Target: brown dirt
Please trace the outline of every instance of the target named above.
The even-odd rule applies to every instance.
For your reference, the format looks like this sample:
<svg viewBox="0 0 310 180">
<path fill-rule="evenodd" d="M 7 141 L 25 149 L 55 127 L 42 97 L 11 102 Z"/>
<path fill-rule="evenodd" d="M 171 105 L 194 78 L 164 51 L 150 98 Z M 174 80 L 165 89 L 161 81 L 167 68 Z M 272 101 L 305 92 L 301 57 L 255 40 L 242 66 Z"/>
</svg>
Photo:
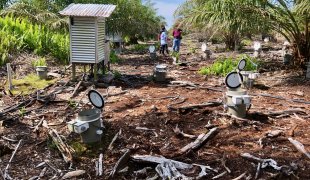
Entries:
<svg viewBox="0 0 310 180">
<path fill-rule="evenodd" d="M 169 82 L 157 83 L 150 78 L 155 64 L 145 55 L 122 55 L 124 61 L 116 65 L 112 65 L 112 69 L 118 71 L 122 74 L 121 78 L 113 81 L 108 91 L 118 90 L 114 87 L 120 87 L 128 93 L 120 95 L 108 97 L 102 114 L 105 127 L 103 140 L 97 145 L 81 145 L 79 136 L 68 131 L 65 123 L 73 119 L 76 115 L 73 108 L 69 106 L 68 100 L 72 92 L 65 92 L 57 95 L 56 100 L 67 100 L 63 102 L 51 103 L 44 105 L 38 102 L 24 109 L 33 111 L 22 116 L 21 110 L 11 113 L 10 116 L 16 115 L 14 119 L 0 122 L 0 136 L 23 141 L 14 158 L 9 169 L 11 177 L 19 179 L 27 179 L 39 175 L 43 167 L 36 168 L 36 166 L 45 160 L 49 160 L 53 166 L 65 173 L 71 170 L 51 141 L 45 128 L 41 127 L 37 133 L 33 132 L 33 128 L 43 116 L 65 139 L 75 150 L 72 169 L 83 169 L 87 172 L 79 178 L 86 179 L 107 179 L 108 175 L 117 161 L 122 155 L 124 149 L 131 149 L 132 154 L 149 155 L 161 155 L 178 161 L 208 165 L 218 170 L 218 174 L 225 171 L 222 163 L 223 159 L 231 172 L 220 179 L 232 179 L 245 172 L 254 179 L 257 164 L 241 157 L 240 153 L 249 153 L 261 158 L 271 158 L 278 162 L 279 166 L 289 166 L 293 163 L 298 166 L 291 176 L 285 176 L 285 173 L 268 168 L 261 171 L 260 179 L 310 179 L 310 160 L 295 149 L 295 147 L 286 139 L 292 135 L 292 129 L 294 128 L 293 138 L 301 142 L 309 152 L 310 148 L 309 119 L 310 104 L 293 102 L 261 96 L 253 96 L 252 105 L 247 121 L 236 120 L 220 114 L 223 110 L 223 106 L 211 107 L 175 112 L 168 109 L 167 105 L 186 99 L 184 103 L 175 106 L 183 106 L 191 104 L 197 104 L 222 99 L 224 93 L 199 88 L 177 87 L 169 87 Z M 249 91 L 253 94 L 270 94 L 284 97 L 288 99 L 298 99 L 310 102 L 310 81 L 304 79 L 300 74 L 285 70 L 272 73 L 263 73 L 255 87 Z M 177 80 L 190 81 L 204 86 L 208 86 L 220 89 L 225 89 L 222 78 L 200 76 L 196 70 L 212 61 L 200 61 L 192 55 L 184 53 L 182 59 L 194 59 L 186 66 L 178 66 L 172 65 L 172 58 L 159 56 L 159 62 L 169 64 L 169 80 Z M 178 150 L 194 140 L 177 136 L 172 129 L 177 126 L 187 134 L 197 135 L 207 132 L 205 126 L 209 123 L 219 126 L 219 132 L 209 141 L 198 149 L 183 155 L 177 154 Z M 0 170 L 4 170 L 17 143 L 0 138 Z M 148 172 L 149 177 L 155 175 L 154 165 L 146 165 L 129 161 L 129 171 L 117 175 L 113 179 L 135 179 L 134 171 L 150 166 L 154 169 Z M 287 110 L 288 109 L 299 108 L 307 113 L 288 116 L 270 117 L 263 114 L 272 111 Z M 104 153 L 104 172 L 105 176 L 100 178 L 95 175 L 95 162 L 98 158 L 100 153 Z M 268 131 L 282 129 L 284 133 L 277 137 L 264 139 L 262 148 L 258 142 Z M 1 99 L 8 107 L 27 97 L 10 97 L 5 95 Z M 82 108 L 91 108 L 83 90 L 73 101 L 81 101 Z M 122 128 L 122 133 L 115 143 L 112 152 L 106 149 L 118 130 Z M 43 179 L 51 179 L 56 173 L 49 167 Z M 136 130 L 136 127 L 144 127 L 155 130 L 157 137 L 153 131 Z M 211 173 L 204 179 L 211 179 L 217 173 Z M 106 93 L 106 88 L 96 88 L 102 93 Z M 180 98 L 174 98 L 159 99 L 168 96 L 175 96 Z M 48 91 L 52 91 L 57 86 L 51 86 Z"/>
</svg>

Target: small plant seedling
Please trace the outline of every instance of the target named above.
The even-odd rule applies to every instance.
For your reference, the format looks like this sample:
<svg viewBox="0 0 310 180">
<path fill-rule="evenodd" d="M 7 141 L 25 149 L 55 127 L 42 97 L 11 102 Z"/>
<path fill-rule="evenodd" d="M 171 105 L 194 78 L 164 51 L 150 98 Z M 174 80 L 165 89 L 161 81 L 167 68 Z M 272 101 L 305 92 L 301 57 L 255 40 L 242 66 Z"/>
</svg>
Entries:
<svg viewBox="0 0 310 180">
<path fill-rule="evenodd" d="M 70 99 L 68 102 L 68 106 L 72 108 L 75 108 L 77 106 L 77 102 L 75 101 Z"/>
<path fill-rule="evenodd" d="M 47 143 L 47 147 L 52 150 L 57 150 L 58 148 L 57 149 L 57 144 L 53 141 L 51 137 L 49 137 L 46 142 Z"/>
<path fill-rule="evenodd" d="M 114 72 L 113 70 L 113 72 L 115 79 L 120 79 L 122 75 L 121 74 L 120 72 L 115 70 Z"/>
<path fill-rule="evenodd" d="M 174 52 L 176 51 L 172 52 L 171 56 L 175 58 L 176 59 L 176 63 L 180 62 L 179 61 L 180 53 L 178 52 Z"/>
<path fill-rule="evenodd" d="M 19 112 L 20 116 L 24 117 L 24 116 L 26 112 L 26 108 L 25 107 L 21 107 L 23 108 L 19 109 Z"/>
<path fill-rule="evenodd" d="M 193 54 L 197 53 L 196 52 L 196 48 L 192 47 L 190 49 L 190 53 Z"/>
<path fill-rule="evenodd" d="M 75 155 L 80 156 L 87 151 L 87 146 L 84 144 L 80 142 L 75 141 L 71 143 L 70 146 L 74 149 Z"/>
</svg>

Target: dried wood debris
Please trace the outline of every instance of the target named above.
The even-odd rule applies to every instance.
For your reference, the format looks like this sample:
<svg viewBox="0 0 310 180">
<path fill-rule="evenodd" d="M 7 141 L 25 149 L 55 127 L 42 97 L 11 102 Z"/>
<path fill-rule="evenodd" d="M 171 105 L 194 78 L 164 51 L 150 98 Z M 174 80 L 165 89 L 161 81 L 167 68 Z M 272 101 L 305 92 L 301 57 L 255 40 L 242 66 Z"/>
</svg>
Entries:
<svg viewBox="0 0 310 180">
<path fill-rule="evenodd" d="M 198 148 L 212 137 L 216 132 L 218 128 L 213 128 L 206 134 L 204 133 L 199 135 L 195 141 L 187 145 L 182 148 L 181 148 L 179 152 L 181 153 L 185 153 L 190 150 L 194 150 Z"/>
<path fill-rule="evenodd" d="M 189 138 L 193 139 L 197 137 L 194 135 L 187 134 L 180 130 L 180 129 L 177 124 L 176 126 L 173 130 L 176 134 L 177 135 Z"/>
<path fill-rule="evenodd" d="M 134 155 L 133 157 L 132 155 L 132 160 L 138 162 L 145 162 L 158 164 L 156 168 L 156 171 L 161 178 L 164 179 L 200 179 L 211 173 L 216 173 L 219 171 L 208 166 L 197 164 L 189 164 L 178 161 L 177 161 L 163 157 L 158 156 L 142 155 Z M 197 166 L 201 168 L 201 170 L 199 174 L 195 177 L 189 177 L 185 176 L 182 172 L 182 170 L 189 170 L 193 168 L 195 166 Z"/>
<path fill-rule="evenodd" d="M 130 158 L 131 151 L 128 148 L 125 152 L 117 162 L 114 167 L 109 176 L 109 178 L 113 178 L 116 173 L 120 170 L 125 167 Z"/>
<path fill-rule="evenodd" d="M 65 174 L 61 179 L 68 179 L 80 176 L 84 174 L 85 174 L 86 171 L 84 170 L 74 170 L 76 171 L 72 171 Z"/>
<path fill-rule="evenodd" d="M 70 163 L 70 167 L 72 164 L 72 159 L 73 161 L 72 152 L 71 154 L 72 149 L 67 143 L 66 144 L 55 129 L 51 128 L 48 126 L 46 121 L 44 119 L 43 124 L 43 126 L 48 129 L 48 132 L 53 141 L 62 155 L 63 158 L 66 163 Z"/>
<path fill-rule="evenodd" d="M 12 154 L 12 155 L 7 165 L 4 170 L 3 177 L 5 179 L 13 179 L 9 174 L 9 170 L 10 164 L 11 164 L 14 157 L 17 151 L 21 144 L 22 140 L 21 138 L 16 146 L 13 153 Z M 2 175 L 2 171 L 0 168 L 1 173 Z"/>
<path fill-rule="evenodd" d="M 298 151 L 302 153 L 307 157 L 310 159 L 310 153 L 308 153 L 305 149 L 303 144 L 298 141 L 291 138 L 288 138 L 288 139 L 294 146 Z"/>
</svg>

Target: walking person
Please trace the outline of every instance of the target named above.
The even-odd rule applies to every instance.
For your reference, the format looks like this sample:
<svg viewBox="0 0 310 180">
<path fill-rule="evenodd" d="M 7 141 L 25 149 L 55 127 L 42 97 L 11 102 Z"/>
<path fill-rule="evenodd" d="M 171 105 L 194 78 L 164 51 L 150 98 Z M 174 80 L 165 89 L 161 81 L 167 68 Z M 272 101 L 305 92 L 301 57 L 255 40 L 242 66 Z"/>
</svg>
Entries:
<svg viewBox="0 0 310 180">
<path fill-rule="evenodd" d="M 173 35 L 174 38 L 173 43 L 173 51 L 178 52 L 179 52 L 180 48 L 181 41 L 182 37 L 181 32 L 182 34 L 182 30 L 179 28 L 174 30 L 172 35 Z"/>
<path fill-rule="evenodd" d="M 167 42 L 168 38 L 165 27 L 163 27 L 161 31 L 160 38 L 160 45 L 161 43 L 160 52 L 161 53 L 164 55 L 165 55 L 165 50 L 168 56 L 169 52 L 168 51 L 168 46 Z"/>
</svg>

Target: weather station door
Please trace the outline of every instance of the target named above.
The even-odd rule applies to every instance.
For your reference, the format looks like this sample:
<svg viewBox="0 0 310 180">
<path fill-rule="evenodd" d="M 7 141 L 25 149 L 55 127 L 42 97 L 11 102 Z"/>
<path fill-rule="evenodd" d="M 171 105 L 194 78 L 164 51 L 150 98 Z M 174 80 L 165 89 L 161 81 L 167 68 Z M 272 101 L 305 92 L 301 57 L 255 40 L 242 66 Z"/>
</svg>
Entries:
<svg viewBox="0 0 310 180">
<path fill-rule="evenodd" d="M 70 37 L 71 63 L 96 63 L 96 19 L 91 17 L 70 17 Z"/>
</svg>

